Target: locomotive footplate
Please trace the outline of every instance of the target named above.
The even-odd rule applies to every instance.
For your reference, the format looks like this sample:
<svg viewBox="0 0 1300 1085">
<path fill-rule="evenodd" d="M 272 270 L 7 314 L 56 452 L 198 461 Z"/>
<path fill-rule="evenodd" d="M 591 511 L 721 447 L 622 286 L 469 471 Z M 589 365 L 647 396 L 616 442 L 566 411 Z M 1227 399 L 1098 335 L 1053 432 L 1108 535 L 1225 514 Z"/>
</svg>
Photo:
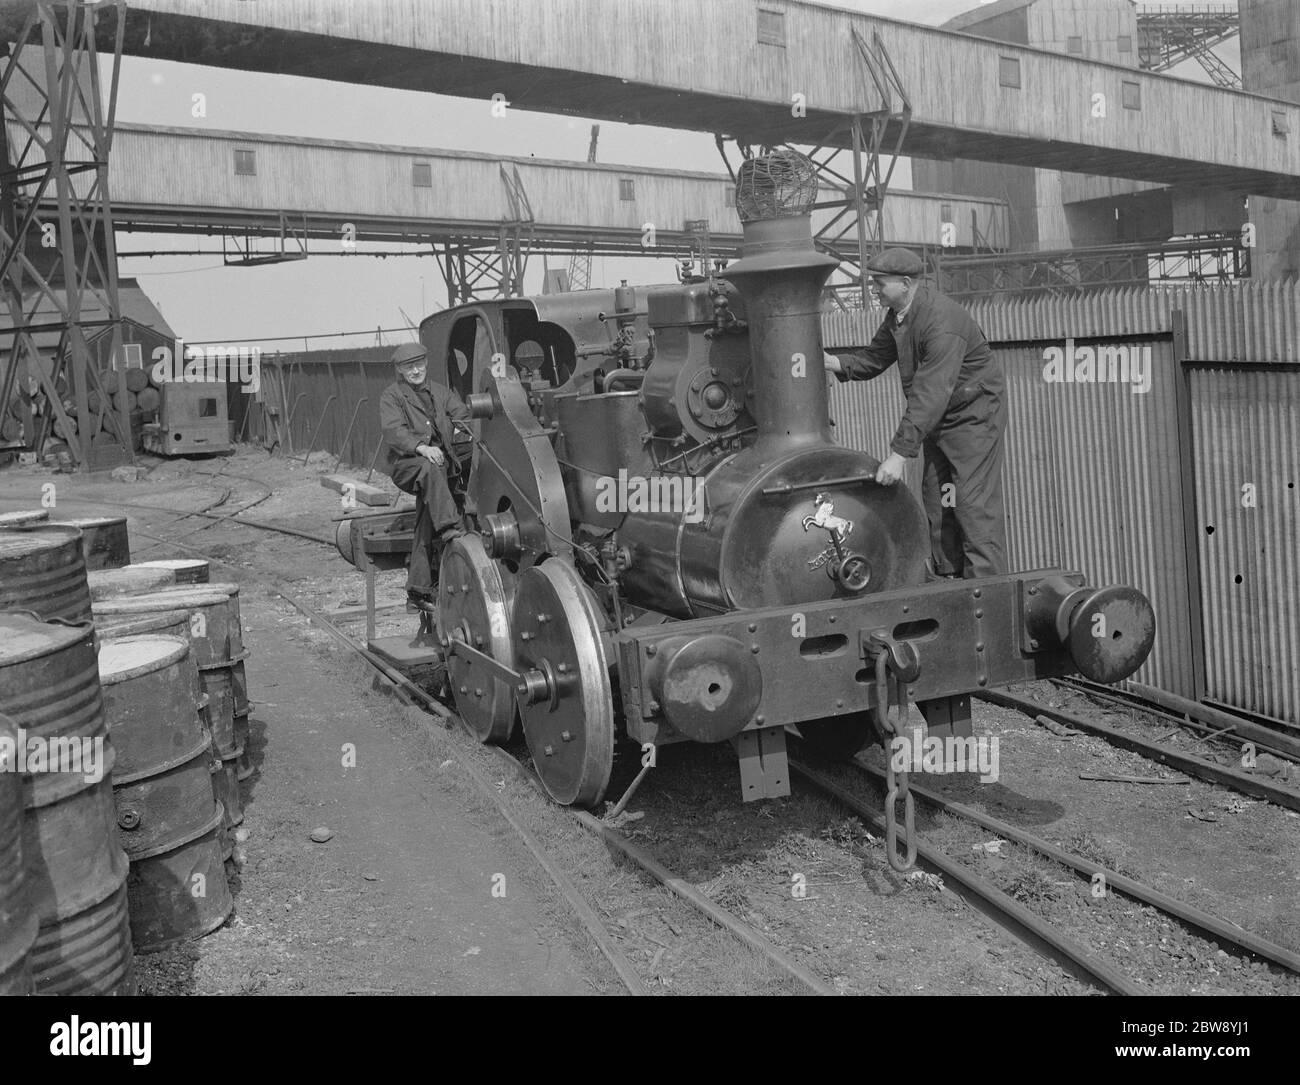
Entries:
<svg viewBox="0 0 1300 1085">
<path fill-rule="evenodd" d="M 629 736 L 638 741 L 660 743 L 685 738 L 716 743 L 749 731 L 863 713 L 877 706 L 875 660 L 886 643 L 915 658 L 914 668 L 896 668 L 909 701 L 935 701 L 995 686 L 1081 672 L 1099 681 L 1114 682 L 1132 673 L 1147 658 L 1154 635 L 1154 616 L 1144 595 L 1130 588 L 1088 589 L 1081 574 L 1044 570 L 993 578 L 942 582 L 865 596 L 624 629 L 613 636 Z"/>
</svg>

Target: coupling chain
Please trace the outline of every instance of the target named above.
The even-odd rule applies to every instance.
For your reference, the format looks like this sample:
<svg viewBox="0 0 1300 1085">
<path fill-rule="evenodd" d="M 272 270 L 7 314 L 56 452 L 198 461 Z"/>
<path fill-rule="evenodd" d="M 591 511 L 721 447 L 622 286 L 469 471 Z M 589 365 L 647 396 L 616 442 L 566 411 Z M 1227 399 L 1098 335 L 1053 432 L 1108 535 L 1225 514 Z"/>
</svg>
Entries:
<svg viewBox="0 0 1300 1085">
<path fill-rule="evenodd" d="M 876 719 L 885 739 L 887 789 L 885 798 L 886 852 L 890 868 L 901 873 L 910 870 L 915 862 L 917 851 L 914 818 L 914 798 L 910 791 L 908 772 L 895 772 L 893 738 L 899 736 L 906 721 L 908 709 L 906 683 L 893 671 L 888 651 L 882 648 L 875 656 L 875 673 Z M 897 803 L 901 794 L 903 801 L 905 855 L 900 855 L 898 849 Z M 895 693 L 896 717 L 890 718 L 891 685 Z"/>
</svg>

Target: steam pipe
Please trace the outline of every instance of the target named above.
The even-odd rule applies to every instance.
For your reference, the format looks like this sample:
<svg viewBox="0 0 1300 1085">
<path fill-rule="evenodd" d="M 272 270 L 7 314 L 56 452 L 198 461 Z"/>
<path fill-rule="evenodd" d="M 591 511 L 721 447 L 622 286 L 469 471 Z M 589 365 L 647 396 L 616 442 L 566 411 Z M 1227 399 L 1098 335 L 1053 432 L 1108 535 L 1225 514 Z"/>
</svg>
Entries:
<svg viewBox="0 0 1300 1085">
<path fill-rule="evenodd" d="M 645 379 L 645 372 L 624 368 L 620 368 L 612 371 L 604 377 L 602 388 L 603 392 L 612 392 L 617 390 L 617 385 L 626 384 L 631 387 L 639 388 Z"/>
</svg>

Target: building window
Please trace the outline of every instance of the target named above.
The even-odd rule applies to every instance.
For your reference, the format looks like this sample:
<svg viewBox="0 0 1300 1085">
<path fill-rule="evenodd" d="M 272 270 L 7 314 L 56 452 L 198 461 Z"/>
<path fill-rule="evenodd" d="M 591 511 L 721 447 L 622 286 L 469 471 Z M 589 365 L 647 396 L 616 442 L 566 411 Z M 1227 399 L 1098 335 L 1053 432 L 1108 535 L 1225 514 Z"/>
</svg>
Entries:
<svg viewBox="0 0 1300 1085">
<path fill-rule="evenodd" d="M 1122 85 L 1122 104 L 1124 109 L 1141 110 L 1141 86 L 1138 82 L 1124 81 Z"/>
<path fill-rule="evenodd" d="M 729 207 L 736 207 L 736 195 L 734 186 L 728 185 L 724 193 L 724 206 Z"/>
<path fill-rule="evenodd" d="M 122 343 L 120 354 L 112 359 L 112 366 L 113 370 L 124 369 L 136 369 L 143 368 L 142 347 L 140 343 Z"/>
<path fill-rule="evenodd" d="M 412 182 L 414 187 L 432 188 L 432 177 L 431 164 L 418 162 L 412 164 Z"/>
<path fill-rule="evenodd" d="M 759 8 L 757 12 L 757 37 L 758 43 L 776 46 L 784 48 L 786 44 L 785 25 L 785 16 L 783 12 Z"/>
<path fill-rule="evenodd" d="M 1018 58 L 1001 56 L 999 60 L 999 83 L 1001 87 L 1021 88 L 1021 77 L 1020 62 Z"/>
<path fill-rule="evenodd" d="M 1277 110 L 1272 112 L 1272 131 L 1275 136 L 1284 137 L 1289 134 L 1290 128 L 1289 120 L 1285 112 L 1280 110 Z"/>
<path fill-rule="evenodd" d="M 236 149 L 234 153 L 235 159 L 235 174 L 251 176 L 256 175 L 255 156 L 255 151 L 246 149 Z"/>
<path fill-rule="evenodd" d="M 941 220 L 946 223 L 953 221 L 952 210 L 952 206 L 945 203 L 941 205 Z"/>
<path fill-rule="evenodd" d="M 1081 36 L 1069 36 L 1067 39 L 1067 50 L 1070 54 L 1081 55 L 1083 52 L 1083 40 Z"/>
<path fill-rule="evenodd" d="M 620 178 L 619 183 L 619 197 L 621 201 L 635 201 L 635 183 L 634 179 L 628 178 Z"/>
<path fill-rule="evenodd" d="M 1120 35 L 1117 39 L 1117 48 L 1120 53 L 1132 53 L 1133 49 L 1132 35 Z"/>
<path fill-rule="evenodd" d="M 217 400 L 214 398 L 201 398 L 199 401 L 199 418 L 217 418 Z"/>
</svg>

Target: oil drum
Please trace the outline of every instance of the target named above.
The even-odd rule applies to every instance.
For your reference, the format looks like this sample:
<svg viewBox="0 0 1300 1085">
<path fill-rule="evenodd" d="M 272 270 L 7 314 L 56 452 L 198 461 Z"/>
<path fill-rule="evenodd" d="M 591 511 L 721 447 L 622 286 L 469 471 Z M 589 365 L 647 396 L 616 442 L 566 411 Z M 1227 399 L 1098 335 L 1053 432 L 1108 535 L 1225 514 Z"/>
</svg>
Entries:
<svg viewBox="0 0 1300 1085">
<path fill-rule="evenodd" d="M 48 521 L 48 510 L 44 509 L 24 510 L 0 513 L 0 531 L 28 526 L 38 523 Z"/>
<path fill-rule="evenodd" d="M 170 570 L 149 568 L 132 565 L 119 568 L 88 571 L 87 577 L 92 603 L 115 596 L 143 594 L 174 586 L 174 575 Z"/>
<path fill-rule="evenodd" d="M 188 640 L 190 624 L 190 615 L 182 609 L 156 612 L 125 620 L 117 624 L 105 625 L 97 619 L 96 626 L 101 642 L 114 639 L 151 633 L 178 637 Z"/>
<path fill-rule="evenodd" d="M 248 649 L 244 649 L 243 657 L 233 662 L 231 668 L 234 708 L 234 726 L 236 741 L 242 752 L 239 760 L 238 775 L 239 780 L 248 779 L 253 773 L 249 743 L 249 726 L 250 704 L 248 699 L 245 660 L 249 653 Z"/>
<path fill-rule="evenodd" d="M 189 587 L 178 587 L 136 596 L 123 596 L 102 600 L 95 605 L 96 620 L 106 627 L 166 610 L 186 610 L 191 616 L 191 649 L 196 663 L 201 669 L 207 666 L 227 664 L 242 652 L 242 638 L 239 627 L 237 586 L 229 585 L 204 585 Z"/>
<path fill-rule="evenodd" d="M 134 991 L 126 886 L 127 858 L 118 841 L 111 780 L 115 752 L 106 732 L 92 625 L 39 622 L 25 615 L 1 614 L 0 619 L 0 681 L 4 709 L 23 731 L 23 850 L 31 905 L 40 925 L 30 960 L 36 992 L 51 994 L 128 994 Z"/>
<path fill-rule="evenodd" d="M 37 917 L 27 900 L 22 853 L 23 805 L 21 776 L 17 770 L 17 749 L 20 739 L 18 725 L 6 716 L 0 715 L 0 995 L 24 995 L 33 992 L 29 955 L 37 933 Z"/>
<path fill-rule="evenodd" d="M 119 568 L 131 563 L 127 521 L 126 517 L 88 517 L 55 521 L 58 525 L 76 527 L 82 531 L 82 544 L 87 570 Z"/>
<path fill-rule="evenodd" d="M 0 611 L 26 611 L 37 615 L 43 620 L 64 619 L 75 622 L 87 621 L 91 616 L 91 604 L 80 532 L 74 528 L 51 525 L 39 525 L 12 532 L 0 532 Z"/>
<path fill-rule="evenodd" d="M 106 719 L 117 753 L 113 784 L 119 837 L 130 861 L 128 892 L 132 938 L 138 952 L 154 951 L 210 932 L 223 924 L 233 908 L 217 836 L 225 814 L 215 799 L 211 772 L 211 737 L 198 716 L 198 676 L 185 638 L 141 635 L 105 642 L 98 657 Z"/>
<path fill-rule="evenodd" d="M 234 729 L 233 745 L 220 744 L 218 756 L 226 767 L 227 780 L 218 784 L 218 797 L 227 806 L 227 825 L 238 825 L 243 815 L 237 780 L 246 779 L 253 774 L 247 747 L 249 705 L 244 661 L 249 654 L 243 645 L 238 585 L 230 582 L 214 582 L 195 587 L 192 591 L 221 592 L 227 597 L 225 608 L 204 608 L 208 652 L 200 657 L 199 668 L 204 691 L 209 697 L 214 738 L 229 719 Z M 190 594 L 179 586 L 158 594 Z M 230 761 L 231 752 L 235 752 L 235 762 Z"/>
<path fill-rule="evenodd" d="M 209 562 L 202 559 L 162 559 L 153 561 L 134 563 L 131 568 L 158 568 L 173 571 L 176 585 L 205 584 L 209 583 Z"/>
</svg>

